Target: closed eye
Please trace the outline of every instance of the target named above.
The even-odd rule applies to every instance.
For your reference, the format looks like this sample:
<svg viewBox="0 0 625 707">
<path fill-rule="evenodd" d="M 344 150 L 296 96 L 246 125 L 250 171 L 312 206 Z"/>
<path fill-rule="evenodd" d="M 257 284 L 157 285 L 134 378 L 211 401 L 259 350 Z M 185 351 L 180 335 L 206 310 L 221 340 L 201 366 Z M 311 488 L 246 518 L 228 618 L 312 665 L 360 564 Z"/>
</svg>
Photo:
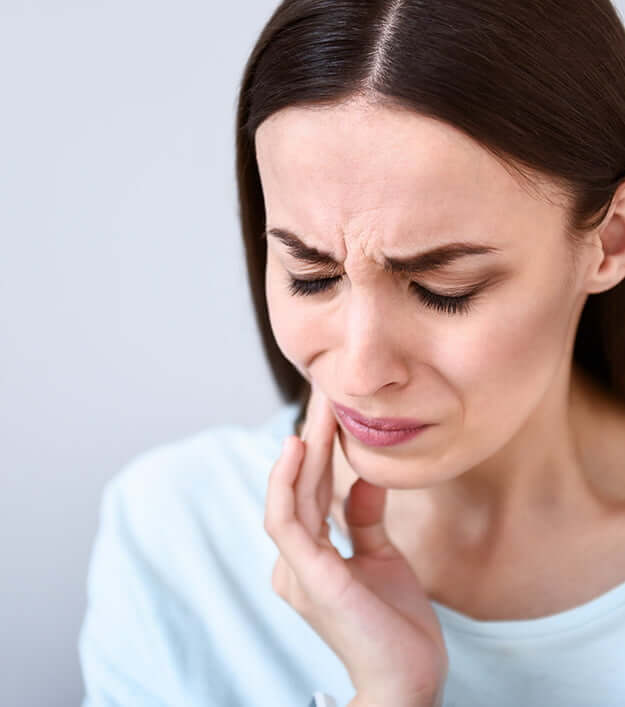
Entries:
<svg viewBox="0 0 625 707">
<path fill-rule="evenodd" d="M 471 292 L 458 296 L 448 296 L 432 292 L 415 282 L 411 282 L 410 284 L 418 298 L 426 307 L 450 314 L 467 314 L 471 307 L 471 302 L 478 293 L 477 291 Z M 305 296 L 317 294 L 330 289 L 341 279 L 340 277 L 313 279 L 309 280 L 297 279 L 290 276 L 289 290 L 292 295 Z"/>
</svg>

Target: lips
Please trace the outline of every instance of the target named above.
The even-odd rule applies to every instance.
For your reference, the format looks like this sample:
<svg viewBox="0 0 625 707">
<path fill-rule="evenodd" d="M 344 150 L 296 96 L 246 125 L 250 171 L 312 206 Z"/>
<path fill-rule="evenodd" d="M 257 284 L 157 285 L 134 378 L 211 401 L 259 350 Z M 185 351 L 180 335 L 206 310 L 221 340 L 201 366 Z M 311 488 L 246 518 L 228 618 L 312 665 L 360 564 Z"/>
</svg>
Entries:
<svg viewBox="0 0 625 707">
<path fill-rule="evenodd" d="M 368 427 L 379 430 L 386 431 L 413 430 L 425 426 L 427 423 L 411 418 L 373 418 L 364 416 L 357 411 L 334 402 L 332 404 L 338 412 L 348 416 L 357 422 Z"/>
</svg>

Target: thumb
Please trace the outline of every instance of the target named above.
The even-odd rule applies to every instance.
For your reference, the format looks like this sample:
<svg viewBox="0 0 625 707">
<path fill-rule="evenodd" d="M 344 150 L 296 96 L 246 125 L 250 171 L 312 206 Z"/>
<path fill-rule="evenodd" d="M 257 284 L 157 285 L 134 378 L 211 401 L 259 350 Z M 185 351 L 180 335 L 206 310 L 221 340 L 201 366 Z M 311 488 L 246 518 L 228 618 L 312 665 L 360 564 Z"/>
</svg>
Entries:
<svg viewBox="0 0 625 707">
<path fill-rule="evenodd" d="M 384 512 L 386 501 L 387 489 L 370 484 L 362 478 L 358 478 L 352 485 L 344 503 L 344 513 L 345 521 L 348 527 L 355 555 L 379 554 L 389 550 L 395 555 L 397 551 L 388 537 L 384 523 Z"/>
</svg>

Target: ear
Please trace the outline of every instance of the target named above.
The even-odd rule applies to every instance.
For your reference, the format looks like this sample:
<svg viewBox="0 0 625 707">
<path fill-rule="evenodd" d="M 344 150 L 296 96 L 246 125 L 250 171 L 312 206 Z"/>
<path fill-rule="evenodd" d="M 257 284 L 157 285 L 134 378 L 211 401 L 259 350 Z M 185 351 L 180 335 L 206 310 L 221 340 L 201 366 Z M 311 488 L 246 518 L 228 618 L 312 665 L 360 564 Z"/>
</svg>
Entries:
<svg viewBox="0 0 625 707">
<path fill-rule="evenodd" d="M 602 254 L 589 269 L 587 291 L 592 294 L 609 290 L 620 283 L 625 277 L 625 181 L 619 187 L 615 193 L 611 206 L 602 223 L 593 237 L 593 242 Z"/>
</svg>

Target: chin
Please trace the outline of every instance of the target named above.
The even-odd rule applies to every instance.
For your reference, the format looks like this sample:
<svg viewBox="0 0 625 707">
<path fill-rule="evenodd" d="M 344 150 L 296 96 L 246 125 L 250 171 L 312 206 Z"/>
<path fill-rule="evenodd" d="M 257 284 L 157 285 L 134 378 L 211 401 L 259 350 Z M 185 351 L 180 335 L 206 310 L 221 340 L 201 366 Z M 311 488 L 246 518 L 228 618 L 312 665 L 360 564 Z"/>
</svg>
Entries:
<svg viewBox="0 0 625 707">
<path fill-rule="evenodd" d="M 345 433 L 341 430 L 338 436 L 341 449 L 344 456 L 355 476 L 363 479 L 373 486 L 388 488 L 415 488 L 414 483 L 406 485 L 406 478 L 404 474 L 397 478 L 397 471 L 389 468 L 394 463 L 387 458 L 365 459 L 361 458 L 368 455 L 370 449 L 356 446 L 358 442 L 347 441 Z"/>
<path fill-rule="evenodd" d="M 351 439 L 341 428 L 338 435 L 340 447 L 344 456 L 355 476 L 363 479 L 372 485 L 389 489 L 406 490 L 415 490 L 433 487 L 448 479 L 436 474 L 436 465 L 431 460 L 426 462 L 421 458 L 421 464 L 425 464 L 429 473 L 425 474 L 419 474 L 419 460 L 413 457 L 393 458 L 381 455 L 379 450 L 385 448 L 366 447 Z"/>
</svg>

